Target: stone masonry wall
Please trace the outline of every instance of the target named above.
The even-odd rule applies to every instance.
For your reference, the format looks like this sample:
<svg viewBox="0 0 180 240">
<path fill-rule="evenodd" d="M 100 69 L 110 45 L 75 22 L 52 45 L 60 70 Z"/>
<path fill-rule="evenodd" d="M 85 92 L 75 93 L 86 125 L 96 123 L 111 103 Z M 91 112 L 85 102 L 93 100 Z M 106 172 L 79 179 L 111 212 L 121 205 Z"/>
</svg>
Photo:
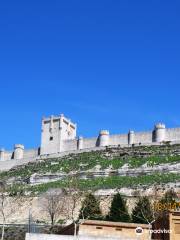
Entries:
<svg viewBox="0 0 180 240">
<path fill-rule="evenodd" d="M 169 141 L 180 141 L 180 128 L 173 128 L 169 129 L 166 129 L 166 139 Z"/>
<path fill-rule="evenodd" d="M 34 158 L 38 156 L 38 149 L 27 149 L 29 150 L 24 150 L 24 152 L 23 156 L 25 156 L 22 158 L 26 159 L 29 158 Z M 9 152 L 11 151 L 5 151 L 5 156 L 4 160 L 7 161 L 5 160 L 9 160 L 13 159 L 13 151 Z"/>
<path fill-rule="evenodd" d="M 0 165 L 0 170 L 2 170 L 6 168 L 9 169 L 14 166 L 22 164 L 25 162 L 33 161 L 37 159 L 39 156 L 39 149 L 35 149 L 27 150 L 25 148 L 23 155 L 23 159 L 16 160 L 13 156 L 13 151 L 5 151 L 3 161 L 1 158 Z M 154 142 L 153 136 L 153 132 L 150 131 L 146 132 L 134 132 L 133 144 L 138 145 L 140 144 L 145 145 L 149 145 L 160 144 L 160 142 Z M 109 135 L 108 138 L 108 146 L 115 146 L 120 145 L 123 147 L 128 146 L 128 134 L 118 134 L 116 135 Z M 100 136 L 92 138 L 82 138 L 82 145 L 81 151 L 85 151 L 88 149 L 93 149 L 98 147 L 104 147 L 107 145 L 103 145 L 101 146 L 99 143 L 99 138 Z M 170 129 L 165 129 L 165 141 L 169 141 L 174 144 L 180 142 L 180 128 L 172 128 Z M 62 149 L 61 153 L 66 153 L 73 151 L 78 151 L 78 141 L 79 141 L 76 137 L 75 139 L 69 140 L 63 140 L 62 145 Z M 51 156 L 51 154 L 45 154 L 41 156 L 45 158 Z M 55 153 L 53 154 L 60 154 L 60 152 Z"/>
</svg>

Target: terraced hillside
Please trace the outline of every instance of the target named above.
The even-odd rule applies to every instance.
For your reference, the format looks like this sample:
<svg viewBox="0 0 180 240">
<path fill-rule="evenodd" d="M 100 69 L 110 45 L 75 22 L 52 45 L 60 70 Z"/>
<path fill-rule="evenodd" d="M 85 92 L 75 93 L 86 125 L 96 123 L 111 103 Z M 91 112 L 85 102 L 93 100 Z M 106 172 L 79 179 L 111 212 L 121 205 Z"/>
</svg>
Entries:
<svg viewBox="0 0 180 240">
<path fill-rule="evenodd" d="M 58 187 L 66 187 L 70 178 L 76 178 L 81 189 L 114 189 L 126 187 L 128 188 L 143 187 L 152 185 L 172 183 L 175 185 L 179 185 L 180 179 L 180 145 L 171 145 L 165 144 L 158 146 L 142 146 L 125 148 L 117 147 L 108 147 L 104 150 L 88 152 L 84 152 L 76 154 L 71 154 L 60 158 L 41 160 L 14 168 L 8 171 L 0 173 L 0 178 L 9 184 L 9 190 L 11 195 L 16 195 L 19 191 L 22 194 L 27 192 L 35 194 L 45 191 L 49 188 Z"/>
</svg>

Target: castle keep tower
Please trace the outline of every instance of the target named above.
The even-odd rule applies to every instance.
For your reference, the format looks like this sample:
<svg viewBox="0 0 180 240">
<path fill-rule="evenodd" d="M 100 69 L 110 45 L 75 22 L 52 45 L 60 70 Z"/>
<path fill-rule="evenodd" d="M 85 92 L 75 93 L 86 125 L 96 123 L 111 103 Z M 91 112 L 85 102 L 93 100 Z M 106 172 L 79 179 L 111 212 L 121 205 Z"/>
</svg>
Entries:
<svg viewBox="0 0 180 240">
<path fill-rule="evenodd" d="M 65 118 L 63 114 L 59 116 L 52 116 L 49 118 L 43 118 L 42 121 L 42 125 L 41 144 L 41 155 L 45 154 L 49 154 L 61 152 L 63 151 L 63 141 L 66 140 L 71 140 L 76 138 L 76 124 L 72 123 L 70 119 Z"/>
</svg>

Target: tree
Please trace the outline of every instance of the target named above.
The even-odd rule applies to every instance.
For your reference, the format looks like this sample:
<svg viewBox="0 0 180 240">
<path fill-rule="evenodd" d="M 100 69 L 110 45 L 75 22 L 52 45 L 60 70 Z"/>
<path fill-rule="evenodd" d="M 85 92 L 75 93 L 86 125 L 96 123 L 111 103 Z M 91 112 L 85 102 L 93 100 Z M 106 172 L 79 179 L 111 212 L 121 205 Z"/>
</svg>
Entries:
<svg viewBox="0 0 180 240">
<path fill-rule="evenodd" d="M 8 187 L 5 180 L 1 181 L 0 182 L 0 215 L 2 219 L 2 227 L 1 240 L 5 239 L 4 238 L 5 230 L 5 225 L 8 217 L 12 215 L 16 210 L 17 209 L 13 208 L 13 204 L 15 204 L 19 207 L 22 203 L 21 198 L 22 197 L 18 196 L 11 198 L 9 196 Z"/>
<path fill-rule="evenodd" d="M 152 222 L 153 218 L 153 213 L 151 204 L 148 197 L 144 196 L 145 197 L 140 197 L 138 201 L 137 201 L 135 206 L 133 210 L 132 211 L 132 222 L 137 223 L 148 224 Z"/>
<path fill-rule="evenodd" d="M 129 222 L 130 220 L 130 218 L 127 207 L 126 202 L 123 198 L 120 193 L 116 193 L 118 194 L 114 195 L 111 205 L 109 215 L 105 218 L 108 220 L 116 222 Z"/>
<path fill-rule="evenodd" d="M 65 202 L 65 197 L 66 193 L 64 189 L 51 189 L 43 195 L 41 199 L 40 197 L 40 201 L 42 208 L 42 210 L 47 213 L 47 214 L 50 219 L 52 227 L 55 224 L 63 210 Z"/>
<path fill-rule="evenodd" d="M 72 221 L 72 222 L 74 225 L 74 236 L 76 240 L 77 232 L 78 217 L 77 212 L 78 212 L 81 200 L 81 199 L 83 196 L 84 192 L 81 191 L 79 187 L 79 183 L 78 179 L 76 175 L 71 175 L 73 176 L 69 176 L 69 177 L 67 180 L 67 189 L 68 197 L 66 198 L 67 214 L 67 218 Z"/>
<path fill-rule="evenodd" d="M 99 202 L 92 193 L 88 193 L 85 197 L 84 202 L 83 200 L 82 205 L 79 216 L 80 219 L 102 219 L 101 211 L 100 209 Z"/>
</svg>

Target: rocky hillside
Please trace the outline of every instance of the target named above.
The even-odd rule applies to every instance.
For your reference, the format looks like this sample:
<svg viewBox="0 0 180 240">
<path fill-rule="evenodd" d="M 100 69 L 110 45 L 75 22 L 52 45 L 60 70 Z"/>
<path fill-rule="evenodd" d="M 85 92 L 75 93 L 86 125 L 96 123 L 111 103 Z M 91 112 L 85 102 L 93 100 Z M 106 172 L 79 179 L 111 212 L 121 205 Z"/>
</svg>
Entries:
<svg viewBox="0 0 180 240">
<path fill-rule="evenodd" d="M 180 177 L 180 145 L 171 145 L 166 144 L 159 146 L 142 146 L 125 148 L 117 147 L 108 147 L 104 150 L 94 151 L 68 155 L 60 158 L 41 160 L 14 168 L 6 172 L 0 172 L 0 178 L 6 180 L 9 186 L 9 190 L 12 195 L 16 195 L 18 192 L 25 193 L 31 193 L 36 194 L 45 191 L 50 187 L 66 187 L 70 177 L 74 177 L 77 179 L 79 186 L 83 189 L 92 189 L 96 190 L 101 189 L 114 189 L 126 187 L 127 188 L 137 188 L 146 187 L 152 185 L 157 185 L 172 184 L 176 187 L 179 187 Z"/>
</svg>

